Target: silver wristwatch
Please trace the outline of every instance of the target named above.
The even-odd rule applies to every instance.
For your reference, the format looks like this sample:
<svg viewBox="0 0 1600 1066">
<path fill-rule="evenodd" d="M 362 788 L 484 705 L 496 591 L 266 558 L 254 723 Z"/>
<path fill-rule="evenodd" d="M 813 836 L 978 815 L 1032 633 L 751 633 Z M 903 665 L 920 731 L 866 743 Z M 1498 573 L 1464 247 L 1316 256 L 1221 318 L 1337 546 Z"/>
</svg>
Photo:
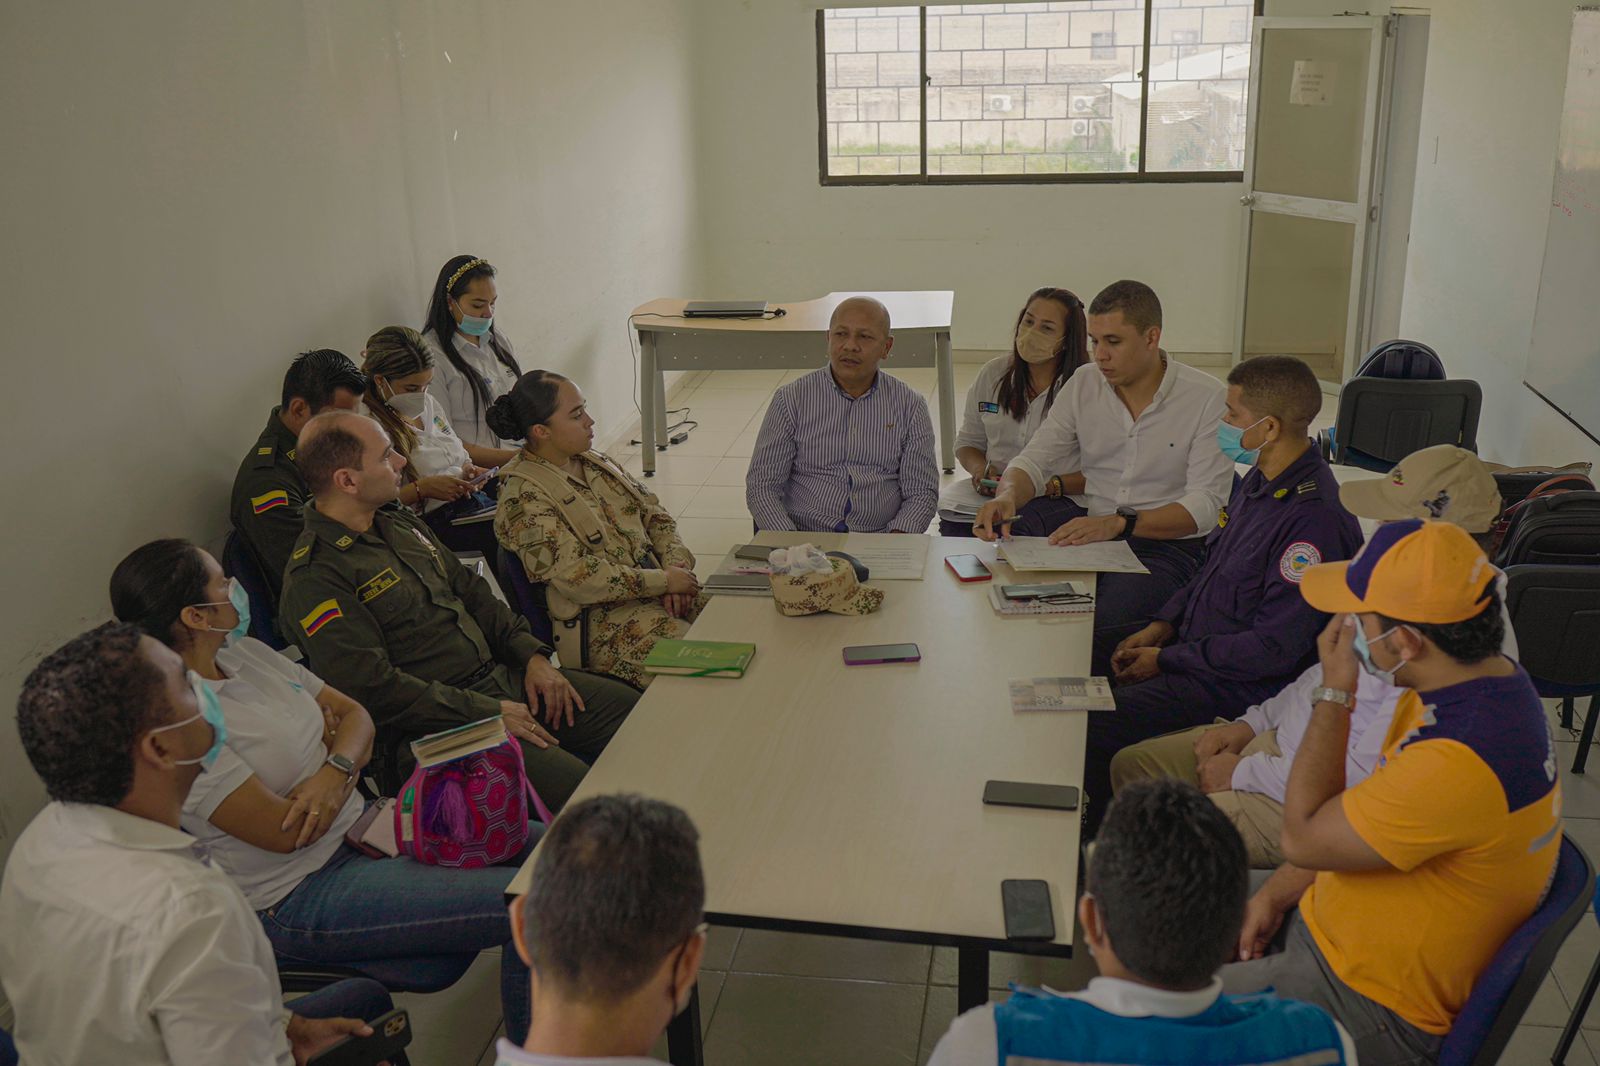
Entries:
<svg viewBox="0 0 1600 1066">
<path fill-rule="evenodd" d="M 1312 694 L 1313 703 L 1322 702 L 1329 702 L 1344 706 L 1347 710 L 1353 708 L 1355 701 L 1355 695 L 1349 692 L 1324 686 L 1315 689 Z"/>
<path fill-rule="evenodd" d="M 327 765 L 331 766 L 338 770 L 348 778 L 354 776 L 355 770 L 353 762 L 347 757 L 338 753 L 331 753 L 325 761 Z"/>
</svg>

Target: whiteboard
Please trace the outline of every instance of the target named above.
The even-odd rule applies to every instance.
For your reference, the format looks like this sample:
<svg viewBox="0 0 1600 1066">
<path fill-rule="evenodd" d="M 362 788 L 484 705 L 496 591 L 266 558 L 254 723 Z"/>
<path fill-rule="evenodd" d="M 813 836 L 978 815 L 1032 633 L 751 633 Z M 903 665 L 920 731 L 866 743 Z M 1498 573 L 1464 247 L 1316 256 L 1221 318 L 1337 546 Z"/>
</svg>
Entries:
<svg viewBox="0 0 1600 1066">
<path fill-rule="evenodd" d="M 1544 258 L 1524 384 L 1600 444 L 1600 8 L 1579 7 L 1574 16 Z"/>
</svg>

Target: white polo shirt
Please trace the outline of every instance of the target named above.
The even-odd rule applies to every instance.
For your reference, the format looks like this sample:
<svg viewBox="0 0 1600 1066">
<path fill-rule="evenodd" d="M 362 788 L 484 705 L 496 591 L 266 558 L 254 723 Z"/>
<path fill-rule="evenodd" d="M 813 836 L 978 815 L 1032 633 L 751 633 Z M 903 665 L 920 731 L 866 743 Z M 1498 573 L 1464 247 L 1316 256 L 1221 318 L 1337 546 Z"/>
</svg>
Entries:
<svg viewBox="0 0 1600 1066">
<path fill-rule="evenodd" d="M 431 391 L 425 394 L 426 399 L 420 419 L 421 425 L 413 427 L 417 435 L 416 443 L 406 460 L 418 478 L 439 475 L 460 477 L 470 458 L 461 440 L 455 432 L 450 418 L 443 405 Z M 431 511 L 444 504 L 442 500 L 426 499 L 424 510 Z M 363 401 L 360 412 L 371 417 L 371 410 Z"/>
<path fill-rule="evenodd" d="M 441 391 L 448 419 L 461 439 L 476 446 L 501 449 L 522 447 L 522 441 L 504 441 L 489 428 L 484 420 L 485 403 L 475 402 L 474 390 L 469 380 L 458 370 L 445 353 L 436 334 L 430 329 L 421 335 L 434 361 L 433 388 Z M 498 359 L 487 335 L 478 339 L 482 343 L 474 344 L 457 331 L 452 338 L 453 347 L 474 374 L 485 383 L 491 401 L 511 390 L 519 376 Z M 493 332 L 507 349 L 514 351 L 508 338 L 496 328 Z"/>
<path fill-rule="evenodd" d="M 282 900 L 308 875 L 320 869 L 340 847 L 346 831 L 358 820 L 365 806 L 360 794 L 352 793 L 324 835 L 312 845 L 287 854 L 262 849 L 227 834 L 208 820 L 223 801 L 255 775 L 269 791 L 283 795 L 321 768 L 327 758 L 322 711 L 316 699 L 325 685 L 319 677 L 260 642 L 248 637 L 218 651 L 216 661 L 228 678 L 223 681 L 204 681 L 217 694 L 229 735 L 218 763 L 196 780 L 185 803 L 181 826 L 206 845 L 214 862 L 237 883 L 255 911 L 265 910 Z"/>
<path fill-rule="evenodd" d="M 202 846 L 180 830 L 108 807 L 51 802 L 23 830 L 8 861 L 0 891 L 0 981 L 17 1017 L 15 1036 L 22 1061 L 32 1066 L 65 1066 L 109 1062 L 187 1066 L 293 1066 L 274 955 L 260 923 L 237 888 L 222 871 L 205 863 Z"/>
<path fill-rule="evenodd" d="M 1215 432 L 1225 412 L 1226 387 L 1213 376 L 1170 359 L 1151 404 L 1135 420 L 1094 361 L 1081 366 L 1064 386 L 1044 420 L 1011 465 L 1027 474 L 1038 493 L 1056 473 L 1081 472 L 1086 478 L 1085 493 L 1071 497 L 1093 515 L 1113 514 L 1120 505 L 1143 511 L 1178 502 L 1192 515 L 1197 528 L 1194 538 L 1206 537 L 1216 526 L 1219 512 L 1231 493 L 1233 463 L 1220 450 Z"/>
<path fill-rule="evenodd" d="M 982 367 L 967 394 L 961 427 L 955 439 L 955 448 L 973 447 L 984 452 L 989 463 L 1001 470 L 1020 453 L 1044 418 L 1047 393 L 1041 393 L 1029 401 L 1023 418 L 1019 420 L 999 405 L 999 387 L 1011 365 L 1012 356 L 1008 354 L 991 360 Z M 947 486 L 941 494 L 940 507 L 945 510 L 956 504 L 974 505 L 987 501 L 971 488 L 970 479 L 960 479 Z"/>
</svg>

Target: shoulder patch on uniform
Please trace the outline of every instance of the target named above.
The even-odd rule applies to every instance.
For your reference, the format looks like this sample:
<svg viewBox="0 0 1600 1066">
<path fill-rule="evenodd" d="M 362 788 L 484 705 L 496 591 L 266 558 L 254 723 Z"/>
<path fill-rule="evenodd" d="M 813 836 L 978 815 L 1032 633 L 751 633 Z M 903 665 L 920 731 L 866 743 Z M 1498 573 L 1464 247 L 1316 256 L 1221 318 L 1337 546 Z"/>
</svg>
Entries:
<svg viewBox="0 0 1600 1066">
<path fill-rule="evenodd" d="M 284 453 L 290 461 L 294 461 L 296 458 L 296 449 L 290 449 Z"/>
<path fill-rule="evenodd" d="M 1322 562 L 1322 557 L 1318 548 L 1309 542 L 1297 541 L 1287 547 L 1280 559 L 1279 567 L 1281 576 L 1290 583 L 1299 584 L 1306 570 Z"/>
<path fill-rule="evenodd" d="M 997 402 L 985 401 L 978 402 L 978 410 L 982 413 L 999 413 L 1000 407 Z"/>
<path fill-rule="evenodd" d="M 1273 493 L 1273 498 L 1281 500 L 1287 496 L 1289 491 L 1287 488 L 1281 488 Z"/>
<path fill-rule="evenodd" d="M 361 602 L 366 603 L 377 597 L 390 588 L 399 583 L 399 579 L 393 569 L 386 567 L 372 578 L 357 587 L 357 592 Z"/>
<path fill-rule="evenodd" d="M 256 455 L 267 456 L 272 455 L 273 449 L 271 445 L 258 447 Z"/>
<path fill-rule="evenodd" d="M 1303 494 L 1314 491 L 1318 488 L 1318 483 L 1314 478 L 1301 483 L 1297 486 L 1295 490 L 1297 494 Z"/>
<path fill-rule="evenodd" d="M 343 535 L 335 541 L 335 546 L 341 549 L 346 549 L 351 546 L 354 542 L 352 537 L 348 535 Z"/>
<path fill-rule="evenodd" d="M 310 545 L 303 545 L 295 549 L 291 555 L 291 560 L 297 560 L 305 557 L 311 550 Z"/>
<path fill-rule="evenodd" d="M 300 620 L 301 626 L 307 636 L 313 635 L 328 623 L 342 616 L 342 611 L 336 599 L 328 599 L 319 604 Z"/>
<path fill-rule="evenodd" d="M 286 490 L 278 489 L 251 498 L 252 512 L 258 515 L 282 506 L 287 506 L 290 501 Z"/>
</svg>

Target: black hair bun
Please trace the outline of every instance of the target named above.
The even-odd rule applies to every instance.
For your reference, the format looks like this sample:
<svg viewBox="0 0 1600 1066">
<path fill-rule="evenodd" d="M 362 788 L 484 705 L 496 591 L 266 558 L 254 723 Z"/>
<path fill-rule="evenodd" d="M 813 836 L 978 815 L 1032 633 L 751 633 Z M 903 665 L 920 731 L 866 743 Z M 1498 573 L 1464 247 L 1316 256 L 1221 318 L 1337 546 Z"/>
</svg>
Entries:
<svg viewBox="0 0 1600 1066">
<path fill-rule="evenodd" d="M 485 411 L 484 420 L 488 428 L 498 436 L 506 440 L 520 440 L 526 438 L 527 426 L 516 416 L 513 399 L 509 393 L 499 397 L 492 402 Z"/>
</svg>

